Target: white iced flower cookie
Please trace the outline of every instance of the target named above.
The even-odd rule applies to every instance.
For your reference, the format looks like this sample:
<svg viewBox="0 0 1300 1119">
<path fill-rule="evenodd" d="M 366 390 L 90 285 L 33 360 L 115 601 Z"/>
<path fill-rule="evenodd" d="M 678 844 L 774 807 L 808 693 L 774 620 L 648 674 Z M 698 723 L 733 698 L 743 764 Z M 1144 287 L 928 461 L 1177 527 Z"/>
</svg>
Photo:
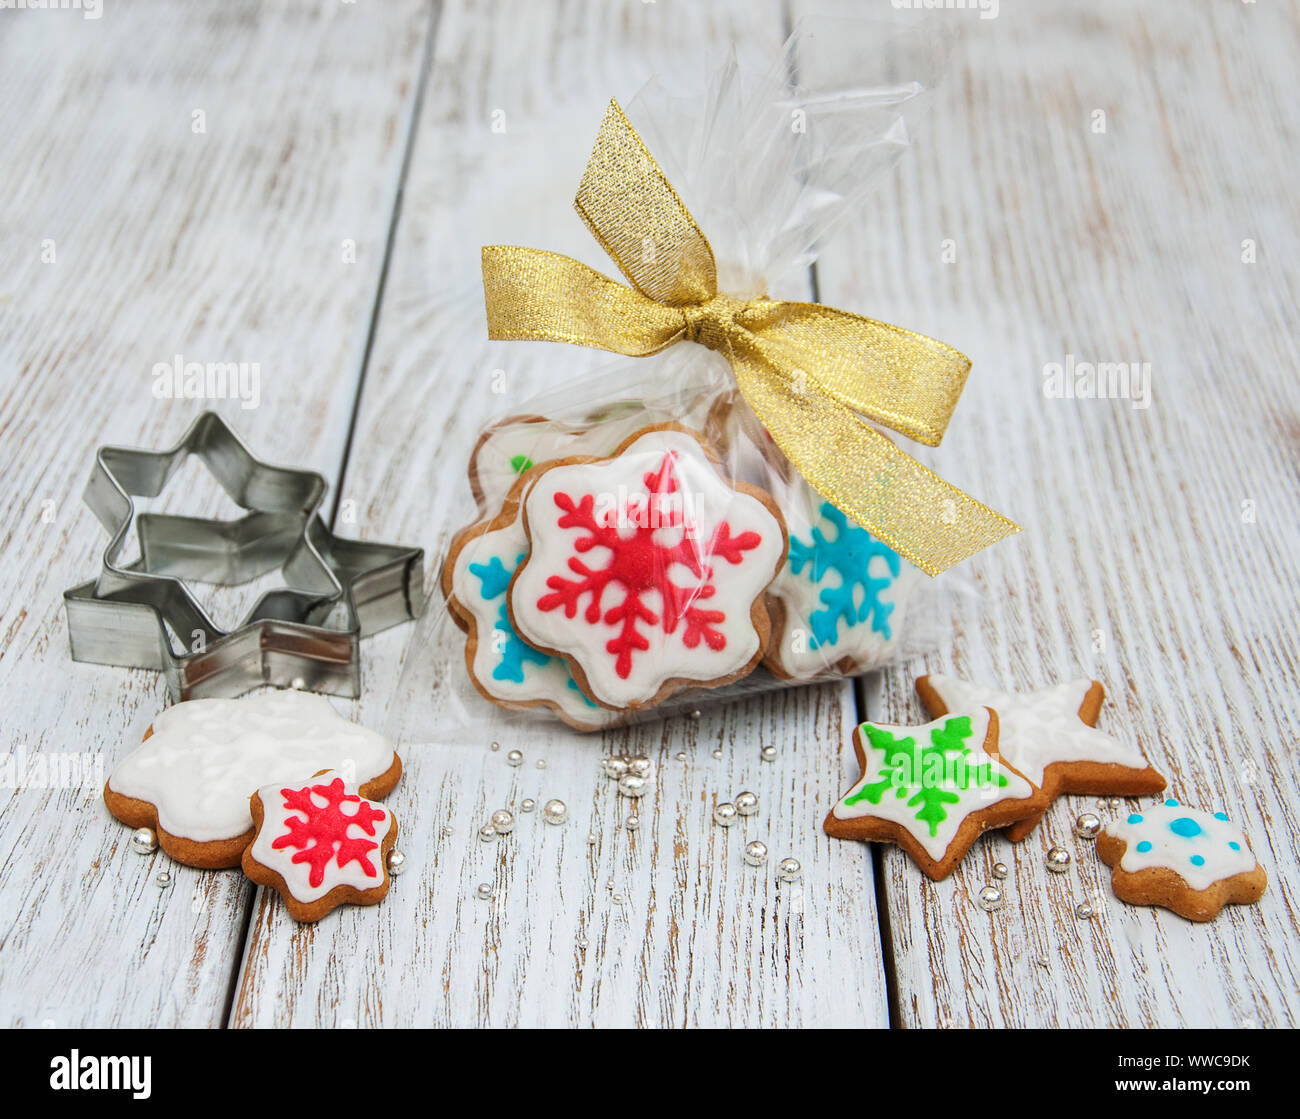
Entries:
<svg viewBox="0 0 1300 1119">
<path fill-rule="evenodd" d="M 522 478 L 507 498 L 503 509 L 490 521 L 473 524 L 454 539 L 443 569 L 443 582 L 449 608 L 467 630 L 466 663 L 473 684 L 484 697 L 502 707 L 517 709 L 544 706 L 579 730 L 595 730 L 616 723 L 620 714 L 593 702 L 578 687 L 564 659 L 538 651 L 515 633 L 507 608 L 507 591 L 513 574 L 530 549 L 520 514 L 520 493 L 529 481 Z"/>
<path fill-rule="evenodd" d="M 303 782 L 270 784 L 255 791 L 249 803 L 256 834 L 242 855 L 241 866 L 250 880 L 280 892 L 292 917 L 301 922 L 315 922 L 342 903 L 374 905 L 387 894 L 390 884 L 387 859 L 397 837 L 397 821 L 386 808 L 362 796 L 336 771 L 326 771 Z"/>
<path fill-rule="evenodd" d="M 276 781 L 300 781 L 327 767 L 345 772 L 369 797 L 386 797 L 400 778 L 401 763 L 386 737 L 341 717 L 325 697 L 295 690 L 255 694 L 237 699 L 199 699 L 176 704 L 158 715 L 144 741 L 115 767 L 104 788 L 104 799 L 111 813 L 128 826 L 156 828 L 162 850 L 182 864 L 208 868 L 236 866 L 254 831 L 248 797 L 261 786 Z"/>
<path fill-rule="evenodd" d="M 1215 917 L 1226 904 L 1252 904 L 1263 895 L 1268 878 L 1254 856 L 1243 833 L 1230 823 L 1225 812 L 1208 813 L 1183 806 L 1172 798 L 1157 806 L 1141 809 L 1107 825 L 1098 837 L 1097 850 L 1102 861 L 1113 868 L 1112 886 L 1117 897 L 1133 905 L 1161 905 L 1192 921 L 1206 921 Z"/>
<path fill-rule="evenodd" d="M 858 674 L 892 659 L 906 625 L 906 604 L 913 591 L 925 576 L 800 480 L 794 481 L 782 503 L 789 532 L 788 559 L 768 591 L 774 636 L 765 663 L 774 674 L 790 680 L 806 680 L 829 674 Z"/>
<path fill-rule="evenodd" d="M 854 731 L 853 744 L 861 776 L 828 813 L 822 829 L 833 837 L 898 843 L 927 876 L 937 881 L 949 875 L 982 832 L 1042 813 L 1043 794 L 998 754 L 999 722 L 992 709 L 977 707 L 953 712 L 933 722 L 914 727 L 864 723 Z"/>
<path fill-rule="evenodd" d="M 644 406 L 638 404 L 612 405 L 608 415 L 595 416 L 590 422 L 579 424 L 565 423 L 537 415 L 511 417 L 498 422 L 484 432 L 472 452 L 469 469 L 471 487 L 481 509 L 487 511 L 500 508 L 517 480 L 531 467 L 558 459 L 580 455 L 608 455 L 633 432 L 656 422 Z"/>
<path fill-rule="evenodd" d="M 726 482 L 698 435 L 676 425 L 662 425 L 635 434 L 612 457 L 595 460 L 563 460 L 539 471 L 522 500 L 530 550 L 515 574 L 509 593 L 510 623 L 531 646 L 566 659 L 581 689 L 598 703 L 618 710 L 651 706 L 683 686 L 722 684 L 748 674 L 763 656 L 770 629 L 762 594 L 786 556 L 784 521 L 767 492 Z"/>
</svg>

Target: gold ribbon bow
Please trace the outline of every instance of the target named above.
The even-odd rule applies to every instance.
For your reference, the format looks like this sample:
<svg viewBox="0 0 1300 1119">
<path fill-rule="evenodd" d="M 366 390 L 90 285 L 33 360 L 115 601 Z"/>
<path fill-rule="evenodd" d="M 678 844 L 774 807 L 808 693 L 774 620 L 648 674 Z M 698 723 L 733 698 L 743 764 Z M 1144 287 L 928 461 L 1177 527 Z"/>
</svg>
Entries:
<svg viewBox="0 0 1300 1119">
<path fill-rule="evenodd" d="M 939 341 L 890 325 L 817 304 L 759 298 L 744 300 L 718 293 L 715 260 L 709 243 L 616 103 L 611 101 L 574 204 L 583 220 L 632 285 L 631 289 L 568 257 L 521 246 L 484 246 L 482 264 L 489 335 L 493 339 L 561 341 L 644 357 L 686 338 L 719 352 L 731 365 L 740 393 L 780 448 L 813 489 L 926 573 L 933 576 L 1020 528 L 951 485 L 906 454 L 862 417 L 926 445 L 939 444 L 966 380 L 970 360 Z"/>
</svg>

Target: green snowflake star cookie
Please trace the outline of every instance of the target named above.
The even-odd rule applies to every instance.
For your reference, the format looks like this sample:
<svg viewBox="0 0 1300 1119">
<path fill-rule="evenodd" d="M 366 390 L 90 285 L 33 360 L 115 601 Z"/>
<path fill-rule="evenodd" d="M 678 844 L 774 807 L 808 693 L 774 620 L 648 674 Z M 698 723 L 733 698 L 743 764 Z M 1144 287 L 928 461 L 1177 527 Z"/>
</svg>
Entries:
<svg viewBox="0 0 1300 1119">
<path fill-rule="evenodd" d="M 945 879 L 985 829 L 1003 827 L 1041 813 L 1047 804 L 1045 795 L 997 754 L 998 722 L 996 713 L 988 707 L 972 707 L 916 727 L 864 723 L 854 731 L 853 742 L 862 776 L 834 806 L 824 822 L 824 831 L 833 837 L 893 842 L 900 846 L 932 880 Z"/>
</svg>

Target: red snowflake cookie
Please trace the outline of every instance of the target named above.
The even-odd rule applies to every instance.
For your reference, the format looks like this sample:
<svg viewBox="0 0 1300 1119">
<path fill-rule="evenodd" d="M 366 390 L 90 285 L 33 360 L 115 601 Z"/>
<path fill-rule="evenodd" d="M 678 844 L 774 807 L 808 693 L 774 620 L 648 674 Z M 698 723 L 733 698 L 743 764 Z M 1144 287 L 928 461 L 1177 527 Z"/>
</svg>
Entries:
<svg viewBox="0 0 1300 1119">
<path fill-rule="evenodd" d="M 748 673 L 762 656 L 770 628 L 760 597 L 785 558 L 785 526 L 769 495 L 752 487 L 732 485 L 721 476 L 711 455 L 696 435 L 673 424 L 638 431 L 610 458 L 563 460 L 541 472 L 523 500 L 530 550 L 510 585 L 509 604 L 512 626 L 533 646 L 566 659 L 579 686 L 597 702 L 617 709 L 656 704 L 683 685 L 722 683 Z"/>
<path fill-rule="evenodd" d="M 326 771 L 301 784 L 273 784 L 258 790 L 249 800 L 256 831 L 241 860 L 245 874 L 253 881 L 279 890 L 291 915 L 300 922 L 316 921 L 342 903 L 375 904 L 387 894 L 390 882 L 386 858 L 397 838 L 397 821 L 387 809 L 363 797 L 336 772 Z"/>
</svg>

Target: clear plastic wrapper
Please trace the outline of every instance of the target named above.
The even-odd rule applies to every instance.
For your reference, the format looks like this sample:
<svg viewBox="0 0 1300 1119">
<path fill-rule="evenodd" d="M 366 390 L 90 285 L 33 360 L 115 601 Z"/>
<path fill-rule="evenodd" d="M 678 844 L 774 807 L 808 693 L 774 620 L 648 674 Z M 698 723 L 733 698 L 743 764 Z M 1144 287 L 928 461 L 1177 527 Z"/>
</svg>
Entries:
<svg viewBox="0 0 1300 1119">
<path fill-rule="evenodd" d="M 767 689 L 860 674 L 933 647 L 935 630 L 931 581 L 812 490 L 770 439 L 740 396 L 727 360 L 704 347 L 683 341 L 652 357 L 614 360 L 606 369 L 502 416 L 480 434 L 466 469 L 474 504 L 440 562 L 440 584 L 409 648 L 402 679 L 403 736 L 449 737 L 478 723 L 490 702 L 527 724 L 553 717 L 583 731 L 672 714 Z M 624 107 L 628 117 L 704 231 L 717 257 L 719 290 L 736 297 L 809 298 L 816 245 L 856 208 L 908 145 L 904 122 L 939 73 L 943 48 L 926 31 L 830 21 L 801 24 L 766 74 L 747 75 L 732 57 L 713 77 L 704 96 L 686 97 L 652 83 Z"/>
</svg>

